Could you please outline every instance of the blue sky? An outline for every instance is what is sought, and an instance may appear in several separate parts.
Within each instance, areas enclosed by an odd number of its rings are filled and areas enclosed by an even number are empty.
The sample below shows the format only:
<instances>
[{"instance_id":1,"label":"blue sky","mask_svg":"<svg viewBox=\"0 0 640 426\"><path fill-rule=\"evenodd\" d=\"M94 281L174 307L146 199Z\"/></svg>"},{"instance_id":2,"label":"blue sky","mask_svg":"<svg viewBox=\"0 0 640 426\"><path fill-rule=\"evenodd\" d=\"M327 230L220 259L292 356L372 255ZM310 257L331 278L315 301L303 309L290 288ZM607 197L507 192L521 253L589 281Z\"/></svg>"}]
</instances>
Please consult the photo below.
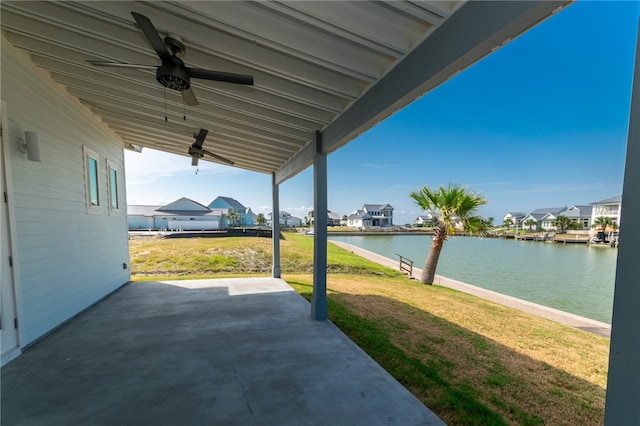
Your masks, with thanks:
<instances>
[{"instance_id":1,"label":"blue sky","mask_svg":"<svg viewBox=\"0 0 640 426\"><path fill-rule=\"evenodd\" d=\"M484 195L489 201L480 213L500 223L505 211L531 211L537 208L586 204L621 194L635 48L640 9L640 2L602 2L580 1L515 40L402 110L328 157L328 208L342 215L362 207L365 203L390 203L394 208L394 224L411 223L421 212L409 196L410 191L451 182L462 184ZM142 154L125 151L128 204L165 204L184 196L207 205L218 195L231 196L258 213L271 212L271 176L200 161L198 174L187 158L145 149ZM303 218L313 205L312 168L280 185L280 208Z\"/></svg>"}]
</instances>

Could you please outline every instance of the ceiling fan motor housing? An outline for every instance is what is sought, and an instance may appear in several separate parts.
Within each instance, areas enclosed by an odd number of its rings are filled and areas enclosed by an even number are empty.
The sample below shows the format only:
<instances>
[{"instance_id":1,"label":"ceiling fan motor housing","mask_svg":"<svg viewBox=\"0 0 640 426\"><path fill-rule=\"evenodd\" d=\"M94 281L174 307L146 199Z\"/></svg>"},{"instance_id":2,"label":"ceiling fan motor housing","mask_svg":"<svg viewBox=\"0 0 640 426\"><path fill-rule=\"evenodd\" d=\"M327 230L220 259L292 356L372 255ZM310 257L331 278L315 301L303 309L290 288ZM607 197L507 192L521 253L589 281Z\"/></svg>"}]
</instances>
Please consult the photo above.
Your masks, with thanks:
<instances>
[{"instance_id":1,"label":"ceiling fan motor housing","mask_svg":"<svg viewBox=\"0 0 640 426\"><path fill-rule=\"evenodd\" d=\"M179 36L172 34L168 34L164 39L164 43L171 52L173 56L181 55L186 52L186 48L184 44Z\"/></svg>"},{"instance_id":2,"label":"ceiling fan motor housing","mask_svg":"<svg viewBox=\"0 0 640 426\"><path fill-rule=\"evenodd\" d=\"M192 145L189 149L188 151L189 155L196 157L195 156L202 158L203 156L204 158L204 150L201 148L195 147Z\"/></svg>"},{"instance_id":3,"label":"ceiling fan motor housing","mask_svg":"<svg viewBox=\"0 0 640 426\"><path fill-rule=\"evenodd\" d=\"M182 68L172 64L170 65L162 65L157 68L156 77L157 81L162 85L172 90L181 91L186 90L190 88L190 78L186 71Z\"/></svg>"}]
</instances>

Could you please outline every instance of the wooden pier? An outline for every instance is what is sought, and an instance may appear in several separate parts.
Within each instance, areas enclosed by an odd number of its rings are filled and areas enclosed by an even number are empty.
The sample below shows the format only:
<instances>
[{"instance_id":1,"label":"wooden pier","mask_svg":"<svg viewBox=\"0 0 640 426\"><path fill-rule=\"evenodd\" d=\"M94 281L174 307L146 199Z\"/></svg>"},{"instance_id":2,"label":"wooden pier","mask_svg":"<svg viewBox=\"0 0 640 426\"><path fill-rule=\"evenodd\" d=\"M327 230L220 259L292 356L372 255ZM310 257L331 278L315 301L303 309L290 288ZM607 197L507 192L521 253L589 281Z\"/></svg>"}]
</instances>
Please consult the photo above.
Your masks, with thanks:
<instances>
[{"instance_id":1,"label":"wooden pier","mask_svg":"<svg viewBox=\"0 0 640 426\"><path fill-rule=\"evenodd\" d=\"M589 243L590 237L587 235L565 234L555 234L553 238L553 242L563 243L565 244L570 243L585 244Z\"/></svg>"},{"instance_id":2,"label":"wooden pier","mask_svg":"<svg viewBox=\"0 0 640 426\"><path fill-rule=\"evenodd\" d=\"M520 234L515 237L516 240L535 241L549 241L551 238L549 234L545 232L539 232L535 233L524 233Z\"/></svg>"}]
</instances>

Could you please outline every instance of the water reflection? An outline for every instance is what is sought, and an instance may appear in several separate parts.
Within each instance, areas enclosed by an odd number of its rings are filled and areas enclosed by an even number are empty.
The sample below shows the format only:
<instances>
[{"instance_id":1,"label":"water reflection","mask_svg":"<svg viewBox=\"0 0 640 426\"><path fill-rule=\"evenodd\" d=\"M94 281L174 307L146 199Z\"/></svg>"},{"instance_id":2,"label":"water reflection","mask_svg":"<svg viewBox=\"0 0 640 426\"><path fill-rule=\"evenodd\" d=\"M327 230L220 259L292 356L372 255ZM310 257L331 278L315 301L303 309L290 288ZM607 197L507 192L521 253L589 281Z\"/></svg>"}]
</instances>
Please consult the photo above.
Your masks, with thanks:
<instances>
[{"instance_id":1,"label":"water reflection","mask_svg":"<svg viewBox=\"0 0 640 426\"><path fill-rule=\"evenodd\" d=\"M437 273L458 280L484 288L604 322L610 323L612 309L617 249L603 248L592 248L582 244L566 244L460 237L452 237L446 242L441 255ZM394 235L390 236L330 236L331 240L341 241L358 246L392 259L397 259L396 252L414 261L417 267L423 268L431 241L431 237L422 235Z\"/></svg>"}]
</instances>

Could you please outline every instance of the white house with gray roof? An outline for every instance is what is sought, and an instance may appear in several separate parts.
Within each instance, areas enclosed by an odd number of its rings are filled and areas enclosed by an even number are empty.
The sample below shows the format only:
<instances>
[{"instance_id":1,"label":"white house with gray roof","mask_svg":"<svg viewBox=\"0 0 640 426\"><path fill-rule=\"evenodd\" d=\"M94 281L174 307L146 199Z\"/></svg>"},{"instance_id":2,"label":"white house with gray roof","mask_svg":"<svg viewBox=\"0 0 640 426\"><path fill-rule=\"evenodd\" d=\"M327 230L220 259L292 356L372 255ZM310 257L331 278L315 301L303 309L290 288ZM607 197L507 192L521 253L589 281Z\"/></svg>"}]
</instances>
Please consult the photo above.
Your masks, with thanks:
<instances>
[{"instance_id":1,"label":"white house with gray roof","mask_svg":"<svg viewBox=\"0 0 640 426\"><path fill-rule=\"evenodd\" d=\"M294 216L290 213L285 211L279 211L279 224L285 227L299 227L303 225L303 221L301 218ZM272 226L273 215L272 213L268 213L268 224Z\"/></svg>"},{"instance_id":2,"label":"white house with gray roof","mask_svg":"<svg viewBox=\"0 0 640 426\"><path fill-rule=\"evenodd\" d=\"M620 214L621 210L622 197L623 196L619 195L592 203L591 202L592 210L591 223L593 223L597 217L601 217L602 216L611 218L619 227L621 223L621 218Z\"/></svg>"},{"instance_id":3,"label":"white house with gray roof","mask_svg":"<svg viewBox=\"0 0 640 426\"><path fill-rule=\"evenodd\" d=\"M527 229L530 227L523 225L530 220L535 221L535 225L531 225L531 229L538 229L547 231L550 230L555 230L555 226L553 223L558 216L567 209L566 205L562 207L553 207L536 209L530 213L525 215L518 224L518 226Z\"/></svg>"},{"instance_id":4,"label":"white house with gray roof","mask_svg":"<svg viewBox=\"0 0 640 426\"><path fill-rule=\"evenodd\" d=\"M592 206L586 205L573 205L570 207L559 207L543 208L537 209L526 215L521 221L521 225L523 229L540 230L549 231L558 229L554 224L558 216L566 216L572 223L578 223L580 229L585 230L590 228L592 221ZM525 225L530 219L536 223L530 226Z\"/></svg>"},{"instance_id":5,"label":"white house with gray roof","mask_svg":"<svg viewBox=\"0 0 640 426\"><path fill-rule=\"evenodd\" d=\"M592 223L592 213L593 207L590 205L573 205L565 210L560 214L569 218L573 223L577 223L580 225L580 229L584 230L588 230Z\"/></svg>"},{"instance_id":6,"label":"white house with gray roof","mask_svg":"<svg viewBox=\"0 0 640 426\"><path fill-rule=\"evenodd\" d=\"M362 209L356 211L348 216L347 225L348 227L364 229L368 227L388 227L393 225L393 207L388 204L364 204Z\"/></svg>"},{"instance_id":7,"label":"white house with gray roof","mask_svg":"<svg viewBox=\"0 0 640 426\"><path fill-rule=\"evenodd\" d=\"M423 226L433 226L434 219L437 217L431 213L426 213L428 214L417 216L414 221L414 225Z\"/></svg>"},{"instance_id":8,"label":"white house with gray roof","mask_svg":"<svg viewBox=\"0 0 640 426\"><path fill-rule=\"evenodd\" d=\"M226 227L226 218L229 210L221 208L213 209L196 202L184 197L164 206L134 205L128 206L127 219L129 230L144 229L161 229L170 231L185 230L216 230Z\"/></svg>"},{"instance_id":9,"label":"white house with gray roof","mask_svg":"<svg viewBox=\"0 0 640 426\"><path fill-rule=\"evenodd\" d=\"M527 214L523 212L507 212L503 218L503 223L508 220L512 220L510 221L515 225L521 226L519 225L525 220L525 216L527 216Z\"/></svg>"}]
</instances>

